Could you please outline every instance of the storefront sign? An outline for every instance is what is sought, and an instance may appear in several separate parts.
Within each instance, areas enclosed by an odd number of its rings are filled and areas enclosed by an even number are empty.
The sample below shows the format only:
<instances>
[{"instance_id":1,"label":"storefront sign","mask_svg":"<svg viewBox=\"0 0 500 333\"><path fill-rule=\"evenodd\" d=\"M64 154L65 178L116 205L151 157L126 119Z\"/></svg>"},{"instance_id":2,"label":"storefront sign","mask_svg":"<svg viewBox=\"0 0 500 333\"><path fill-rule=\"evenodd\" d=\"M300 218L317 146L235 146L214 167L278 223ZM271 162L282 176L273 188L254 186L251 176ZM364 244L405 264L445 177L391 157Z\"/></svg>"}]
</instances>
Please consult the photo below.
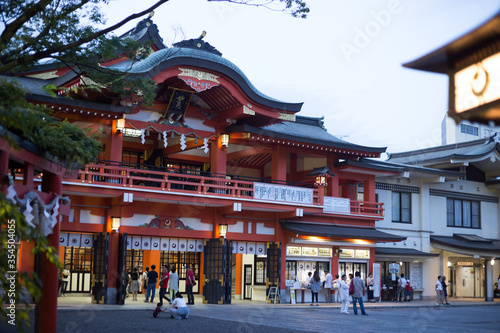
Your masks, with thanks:
<instances>
[{"instance_id":1,"label":"storefront sign","mask_svg":"<svg viewBox=\"0 0 500 333\"><path fill-rule=\"evenodd\" d=\"M374 292L373 296L376 298L381 296L381 292L380 287L381 283L381 270L380 263L374 263L373 266L374 289L373 292Z\"/></svg>"},{"instance_id":2,"label":"storefront sign","mask_svg":"<svg viewBox=\"0 0 500 333\"><path fill-rule=\"evenodd\" d=\"M362 250L356 249L355 252L355 258L364 259L369 259L370 257L370 251L368 250Z\"/></svg>"},{"instance_id":3,"label":"storefront sign","mask_svg":"<svg viewBox=\"0 0 500 333\"><path fill-rule=\"evenodd\" d=\"M472 262L457 262L457 265L460 266L473 266L474 263Z\"/></svg>"},{"instance_id":4,"label":"storefront sign","mask_svg":"<svg viewBox=\"0 0 500 333\"><path fill-rule=\"evenodd\" d=\"M352 249L341 249L340 258L354 258L354 250Z\"/></svg>"},{"instance_id":5,"label":"storefront sign","mask_svg":"<svg viewBox=\"0 0 500 333\"><path fill-rule=\"evenodd\" d=\"M322 257L332 257L332 249L330 248L319 248L318 251L319 256Z\"/></svg>"},{"instance_id":6,"label":"storefront sign","mask_svg":"<svg viewBox=\"0 0 500 333\"><path fill-rule=\"evenodd\" d=\"M301 247L293 246L287 246L287 256L300 256L301 254Z\"/></svg>"},{"instance_id":7,"label":"storefront sign","mask_svg":"<svg viewBox=\"0 0 500 333\"><path fill-rule=\"evenodd\" d=\"M399 273L399 267L400 265L396 263L393 263L389 264L389 272L391 273L395 273L395 274Z\"/></svg>"},{"instance_id":8,"label":"storefront sign","mask_svg":"<svg viewBox=\"0 0 500 333\"><path fill-rule=\"evenodd\" d=\"M413 261L410 266L410 286L415 289L421 289L422 287L422 264L418 262L414 263Z\"/></svg>"},{"instance_id":9,"label":"storefront sign","mask_svg":"<svg viewBox=\"0 0 500 333\"><path fill-rule=\"evenodd\" d=\"M323 212L326 213L350 213L350 200L349 198L345 198L331 197L325 196L324 199L324 205Z\"/></svg>"},{"instance_id":10,"label":"storefront sign","mask_svg":"<svg viewBox=\"0 0 500 333\"><path fill-rule=\"evenodd\" d=\"M308 247L302 247L302 255L305 256L318 256L318 248Z\"/></svg>"},{"instance_id":11,"label":"storefront sign","mask_svg":"<svg viewBox=\"0 0 500 333\"><path fill-rule=\"evenodd\" d=\"M313 190L308 188L293 187L287 186L278 185L262 183L253 183L254 189L254 199L271 201L288 202L306 204L313 204Z\"/></svg>"},{"instance_id":12,"label":"storefront sign","mask_svg":"<svg viewBox=\"0 0 500 333\"><path fill-rule=\"evenodd\" d=\"M455 110L457 114L477 107L484 104L500 99L500 90L497 85L500 80L500 52L489 57L478 63L461 70L455 74Z\"/></svg>"}]
</instances>

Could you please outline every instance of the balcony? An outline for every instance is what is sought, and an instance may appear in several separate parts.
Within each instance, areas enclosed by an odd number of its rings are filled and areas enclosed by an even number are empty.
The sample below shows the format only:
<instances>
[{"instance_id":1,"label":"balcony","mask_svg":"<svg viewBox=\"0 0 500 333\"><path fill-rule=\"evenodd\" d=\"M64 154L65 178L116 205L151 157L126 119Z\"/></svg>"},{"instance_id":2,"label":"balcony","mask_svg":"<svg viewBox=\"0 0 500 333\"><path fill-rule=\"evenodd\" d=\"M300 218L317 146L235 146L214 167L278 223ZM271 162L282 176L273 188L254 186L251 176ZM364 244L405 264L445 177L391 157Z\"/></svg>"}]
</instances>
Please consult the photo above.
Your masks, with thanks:
<instances>
[{"instance_id":1,"label":"balcony","mask_svg":"<svg viewBox=\"0 0 500 333\"><path fill-rule=\"evenodd\" d=\"M121 189L128 188L156 190L179 195L193 193L210 197L222 197L254 200L254 183L265 183L299 189L309 188L312 192L312 206L323 206L323 196L319 188L313 188L308 184L272 180L225 174L218 174L194 170L177 169L103 161L87 165L78 174L78 179L68 179L64 181L110 186L114 186ZM381 217L383 212L382 204L350 200L350 215L376 216ZM268 201L280 205L281 201Z\"/></svg>"}]
</instances>

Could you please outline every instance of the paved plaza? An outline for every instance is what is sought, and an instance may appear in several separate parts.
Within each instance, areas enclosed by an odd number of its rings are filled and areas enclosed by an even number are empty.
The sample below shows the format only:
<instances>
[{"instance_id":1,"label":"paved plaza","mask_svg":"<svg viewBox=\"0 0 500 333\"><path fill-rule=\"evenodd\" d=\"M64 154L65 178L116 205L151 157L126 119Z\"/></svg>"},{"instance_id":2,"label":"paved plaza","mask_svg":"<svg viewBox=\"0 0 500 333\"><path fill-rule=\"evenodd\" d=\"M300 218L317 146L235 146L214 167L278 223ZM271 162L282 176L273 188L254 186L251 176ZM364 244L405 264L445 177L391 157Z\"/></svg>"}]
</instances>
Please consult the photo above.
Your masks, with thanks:
<instances>
[{"instance_id":1,"label":"paved plaza","mask_svg":"<svg viewBox=\"0 0 500 333\"><path fill-rule=\"evenodd\" d=\"M161 313L160 318L152 318L154 304L150 303L128 301L124 306L90 304L90 297L71 297L59 298L58 317L58 332L76 333L83 332L126 332L147 330L154 332L276 332L380 332L500 332L500 301L488 302L478 299L451 299L449 306L436 306L433 301L392 302L372 303L366 304L366 310L369 316L354 316L350 306L348 315L340 314L340 304L321 304L317 307L306 304L266 304L262 302L235 301L230 305L215 305L201 304L199 296L196 305L190 307L190 315L188 320L171 320L169 312ZM17 332L16 328L2 324L0 332Z\"/></svg>"}]
</instances>

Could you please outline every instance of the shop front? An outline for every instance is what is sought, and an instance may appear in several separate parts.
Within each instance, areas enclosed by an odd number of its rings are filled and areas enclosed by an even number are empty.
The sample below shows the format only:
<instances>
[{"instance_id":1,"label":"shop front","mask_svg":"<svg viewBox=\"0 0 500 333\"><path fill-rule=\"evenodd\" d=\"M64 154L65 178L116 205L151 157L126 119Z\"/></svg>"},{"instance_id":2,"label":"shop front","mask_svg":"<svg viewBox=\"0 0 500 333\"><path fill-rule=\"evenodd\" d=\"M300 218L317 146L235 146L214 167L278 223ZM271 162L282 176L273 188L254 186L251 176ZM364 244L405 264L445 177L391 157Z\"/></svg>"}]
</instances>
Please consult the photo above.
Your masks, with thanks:
<instances>
[{"instance_id":1,"label":"shop front","mask_svg":"<svg viewBox=\"0 0 500 333\"><path fill-rule=\"evenodd\" d=\"M381 299L384 301L397 301L397 281L401 274L404 274L406 279L410 282L411 290L410 299L423 299L425 295L433 296L433 291L429 290L425 291L423 277L429 277L431 262L428 260L439 257L439 254L422 252L415 249L395 248L377 247L375 250L376 258L376 262L380 264L381 270L381 282L382 286Z\"/></svg>"}]
</instances>

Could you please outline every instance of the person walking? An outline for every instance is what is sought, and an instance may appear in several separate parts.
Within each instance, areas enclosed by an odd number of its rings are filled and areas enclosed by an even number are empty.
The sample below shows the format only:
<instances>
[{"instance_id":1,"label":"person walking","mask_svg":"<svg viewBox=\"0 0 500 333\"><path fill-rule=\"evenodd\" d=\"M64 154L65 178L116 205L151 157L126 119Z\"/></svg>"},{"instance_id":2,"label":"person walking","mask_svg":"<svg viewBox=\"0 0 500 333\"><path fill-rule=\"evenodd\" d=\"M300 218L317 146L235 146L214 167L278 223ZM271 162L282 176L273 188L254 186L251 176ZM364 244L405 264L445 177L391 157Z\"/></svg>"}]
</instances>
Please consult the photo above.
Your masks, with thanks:
<instances>
[{"instance_id":1,"label":"person walking","mask_svg":"<svg viewBox=\"0 0 500 333\"><path fill-rule=\"evenodd\" d=\"M335 276L335 279L332 284L332 287L334 291L334 297L333 301L334 303L338 303L341 302L340 293L340 285L341 279L339 279L339 275L337 273Z\"/></svg>"},{"instance_id":2,"label":"person walking","mask_svg":"<svg viewBox=\"0 0 500 333\"><path fill-rule=\"evenodd\" d=\"M316 297L316 306L320 306L319 305L318 295L321 284L321 280L319 275L319 271L316 270L313 275L313 277L311 280L311 287L312 301L311 306L313 306L314 300Z\"/></svg>"},{"instance_id":3,"label":"person walking","mask_svg":"<svg viewBox=\"0 0 500 333\"><path fill-rule=\"evenodd\" d=\"M374 297L374 287L375 281L372 273L369 273L367 280L368 294L368 301L373 303L375 302Z\"/></svg>"},{"instance_id":4,"label":"person walking","mask_svg":"<svg viewBox=\"0 0 500 333\"><path fill-rule=\"evenodd\" d=\"M443 287L441 281L441 276L438 276L437 280L435 284L435 291L436 289L437 298L436 305L440 306L443 301Z\"/></svg>"},{"instance_id":5,"label":"person walking","mask_svg":"<svg viewBox=\"0 0 500 333\"><path fill-rule=\"evenodd\" d=\"M66 264L63 270L62 275L62 283L61 292L62 296L66 296L66 293L67 287L69 283L70 277L70 273L69 266L70 265Z\"/></svg>"},{"instance_id":6,"label":"person walking","mask_svg":"<svg viewBox=\"0 0 500 333\"><path fill-rule=\"evenodd\" d=\"M173 299L174 299L176 294L179 290L179 277L177 272L176 271L175 265L172 265L170 275L169 294L170 298Z\"/></svg>"},{"instance_id":7,"label":"person walking","mask_svg":"<svg viewBox=\"0 0 500 333\"><path fill-rule=\"evenodd\" d=\"M147 290L145 302L149 302L148 301L149 298L152 304L154 301L155 294L156 290L156 285L158 278L158 273L155 271L156 267L155 265L151 265L151 270L148 274L147 279ZM151 294L151 299L150 297Z\"/></svg>"},{"instance_id":8,"label":"person walking","mask_svg":"<svg viewBox=\"0 0 500 333\"><path fill-rule=\"evenodd\" d=\"M338 294L340 295L340 299L342 303L341 308L341 313L344 314L349 314L348 310L349 304L349 286L347 283L345 274L343 274L339 284Z\"/></svg>"},{"instance_id":9,"label":"person walking","mask_svg":"<svg viewBox=\"0 0 500 333\"><path fill-rule=\"evenodd\" d=\"M325 282L324 286L325 294L325 302L327 303L331 303L331 293L333 276L330 274L328 270L324 270L325 276Z\"/></svg>"},{"instance_id":10,"label":"person walking","mask_svg":"<svg viewBox=\"0 0 500 333\"><path fill-rule=\"evenodd\" d=\"M165 299L170 303L171 303L171 299L166 296L169 280L169 269L168 265L163 265L162 270L162 276L159 282L160 288L160 303L163 307L163 299Z\"/></svg>"},{"instance_id":11,"label":"person walking","mask_svg":"<svg viewBox=\"0 0 500 333\"><path fill-rule=\"evenodd\" d=\"M353 300L353 310L355 315L357 315L357 302L359 302L360 307L362 315L368 316L368 315L365 311L363 301L363 296L365 293L365 286L364 282L361 278L360 272L356 270L355 274L355 278L353 279L354 291L353 296L352 294Z\"/></svg>"},{"instance_id":12,"label":"person walking","mask_svg":"<svg viewBox=\"0 0 500 333\"><path fill-rule=\"evenodd\" d=\"M450 305L450 303L448 303L448 298L447 287L451 285L452 284L447 284L445 275L444 277L443 275L441 278L441 280L443 291L443 297L442 304L445 305Z\"/></svg>"},{"instance_id":13,"label":"person walking","mask_svg":"<svg viewBox=\"0 0 500 333\"><path fill-rule=\"evenodd\" d=\"M193 288L196 284L195 276L193 270L192 272L191 267L188 263L188 265L186 265L187 272L186 273L186 289L188 300L187 304L194 305L194 301Z\"/></svg>"},{"instance_id":14,"label":"person walking","mask_svg":"<svg viewBox=\"0 0 500 333\"><path fill-rule=\"evenodd\" d=\"M142 275L143 285L142 289L145 295L146 295L147 289L147 278L149 271L149 267L146 267L145 270Z\"/></svg>"},{"instance_id":15,"label":"person walking","mask_svg":"<svg viewBox=\"0 0 500 333\"><path fill-rule=\"evenodd\" d=\"M186 302L183 298L181 293L177 292L175 295L175 298L172 303L171 314L171 318L182 319L188 319L189 313L189 309L187 306Z\"/></svg>"},{"instance_id":16,"label":"person walking","mask_svg":"<svg viewBox=\"0 0 500 333\"><path fill-rule=\"evenodd\" d=\"M406 279L403 277L406 276L402 272L399 280L398 283L398 289L397 298L398 298L400 302L403 302L405 300L406 290Z\"/></svg>"},{"instance_id":17,"label":"person walking","mask_svg":"<svg viewBox=\"0 0 500 333\"><path fill-rule=\"evenodd\" d=\"M129 291L131 292L133 296L132 300L134 301L138 301L137 296L137 294L139 290L139 276L138 269L136 266L133 271L134 272L130 274L131 280Z\"/></svg>"}]
</instances>

